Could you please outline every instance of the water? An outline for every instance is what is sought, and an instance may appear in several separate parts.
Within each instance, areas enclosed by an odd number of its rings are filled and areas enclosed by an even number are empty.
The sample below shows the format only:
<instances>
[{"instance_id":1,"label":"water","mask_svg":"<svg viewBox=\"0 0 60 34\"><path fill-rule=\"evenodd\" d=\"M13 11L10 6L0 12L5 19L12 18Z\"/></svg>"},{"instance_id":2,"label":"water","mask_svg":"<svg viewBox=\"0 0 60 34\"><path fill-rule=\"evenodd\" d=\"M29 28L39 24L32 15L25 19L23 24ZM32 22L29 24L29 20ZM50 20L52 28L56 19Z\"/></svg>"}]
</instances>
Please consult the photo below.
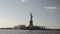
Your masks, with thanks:
<instances>
[{"instance_id":1,"label":"water","mask_svg":"<svg viewBox=\"0 0 60 34\"><path fill-rule=\"evenodd\" d=\"M0 34L60 34L60 31L54 31L42 30L0 30Z\"/></svg>"}]
</instances>

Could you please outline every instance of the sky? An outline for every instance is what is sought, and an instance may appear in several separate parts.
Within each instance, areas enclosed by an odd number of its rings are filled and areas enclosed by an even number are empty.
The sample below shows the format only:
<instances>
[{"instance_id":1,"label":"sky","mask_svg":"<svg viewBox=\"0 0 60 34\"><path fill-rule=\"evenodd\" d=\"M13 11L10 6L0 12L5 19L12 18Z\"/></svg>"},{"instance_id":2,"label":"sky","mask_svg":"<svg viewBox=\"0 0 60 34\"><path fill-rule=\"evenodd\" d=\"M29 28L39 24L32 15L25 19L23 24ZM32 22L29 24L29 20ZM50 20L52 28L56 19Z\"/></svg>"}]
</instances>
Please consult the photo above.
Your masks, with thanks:
<instances>
[{"instance_id":1,"label":"sky","mask_svg":"<svg viewBox=\"0 0 60 34\"><path fill-rule=\"evenodd\" d=\"M24 25L28 26L29 25L30 17L30 11L32 13L33 17L33 24L39 26L44 26L50 28L60 28L60 0L0 0L0 27L12 27L16 25Z\"/></svg>"}]
</instances>

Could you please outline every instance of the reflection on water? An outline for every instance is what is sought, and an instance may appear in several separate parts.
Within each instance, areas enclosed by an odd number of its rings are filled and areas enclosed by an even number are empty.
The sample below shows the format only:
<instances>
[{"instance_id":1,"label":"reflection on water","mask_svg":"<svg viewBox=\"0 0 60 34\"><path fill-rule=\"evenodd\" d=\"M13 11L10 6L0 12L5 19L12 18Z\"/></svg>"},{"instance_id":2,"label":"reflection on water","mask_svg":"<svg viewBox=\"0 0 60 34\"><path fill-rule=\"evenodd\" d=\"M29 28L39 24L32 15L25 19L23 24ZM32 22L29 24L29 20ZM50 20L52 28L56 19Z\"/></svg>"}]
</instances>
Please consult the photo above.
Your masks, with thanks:
<instances>
[{"instance_id":1,"label":"reflection on water","mask_svg":"<svg viewBox=\"0 0 60 34\"><path fill-rule=\"evenodd\" d=\"M46 31L42 30L0 30L0 34L60 34L60 31L50 31L44 30Z\"/></svg>"}]
</instances>

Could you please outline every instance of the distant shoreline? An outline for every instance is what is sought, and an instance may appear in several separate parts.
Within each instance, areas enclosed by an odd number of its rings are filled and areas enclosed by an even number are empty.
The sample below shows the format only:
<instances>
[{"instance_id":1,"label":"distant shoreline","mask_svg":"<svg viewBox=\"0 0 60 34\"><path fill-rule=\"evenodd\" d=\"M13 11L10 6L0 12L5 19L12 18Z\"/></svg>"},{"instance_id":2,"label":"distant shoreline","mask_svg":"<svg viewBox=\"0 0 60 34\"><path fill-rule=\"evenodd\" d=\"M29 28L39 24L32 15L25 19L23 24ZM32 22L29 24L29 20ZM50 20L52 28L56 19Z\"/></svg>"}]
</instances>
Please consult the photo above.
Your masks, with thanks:
<instances>
[{"instance_id":1,"label":"distant shoreline","mask_svg":"<svg viewBox=\"0 0 60 34\"><path fill-rule=\"evenodd\" d=\"M22 29L0 29L1 30L24 30ZM59 29L55 30L47 30L50 31L60 31ZM44 30L44 31L48 31L46 30L48 29ZM29 30L32 31L34 30Z\"/></svg>"}]
</instances>

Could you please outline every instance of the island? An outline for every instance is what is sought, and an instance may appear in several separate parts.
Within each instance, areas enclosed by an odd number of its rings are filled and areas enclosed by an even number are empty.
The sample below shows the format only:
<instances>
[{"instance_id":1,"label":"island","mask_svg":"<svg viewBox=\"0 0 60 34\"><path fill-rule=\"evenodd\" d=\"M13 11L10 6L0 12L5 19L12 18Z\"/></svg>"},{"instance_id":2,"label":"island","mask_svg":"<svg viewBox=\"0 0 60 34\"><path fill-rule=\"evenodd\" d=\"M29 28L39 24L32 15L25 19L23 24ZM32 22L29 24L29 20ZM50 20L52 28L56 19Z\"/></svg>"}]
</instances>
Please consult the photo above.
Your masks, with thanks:
<instances>
[{"instance_id":1,"label":"island","mask_svg":"<svg viewBox=\"0 0 60 34\"><path fill-rule=\"evenodd\" d=\"M0 28L0 29L4 29L5 30L7 29L12 30L10 29L15 30L59 30L60 32L60 29L50 29L44 26L39 26L33 25L33 16L31 12L30 13L30 18L29 25L28 26L22 25L17 25L11 28L12 27L8 28L10 27L6 28Z\"/></svg>"}]
</instances>

